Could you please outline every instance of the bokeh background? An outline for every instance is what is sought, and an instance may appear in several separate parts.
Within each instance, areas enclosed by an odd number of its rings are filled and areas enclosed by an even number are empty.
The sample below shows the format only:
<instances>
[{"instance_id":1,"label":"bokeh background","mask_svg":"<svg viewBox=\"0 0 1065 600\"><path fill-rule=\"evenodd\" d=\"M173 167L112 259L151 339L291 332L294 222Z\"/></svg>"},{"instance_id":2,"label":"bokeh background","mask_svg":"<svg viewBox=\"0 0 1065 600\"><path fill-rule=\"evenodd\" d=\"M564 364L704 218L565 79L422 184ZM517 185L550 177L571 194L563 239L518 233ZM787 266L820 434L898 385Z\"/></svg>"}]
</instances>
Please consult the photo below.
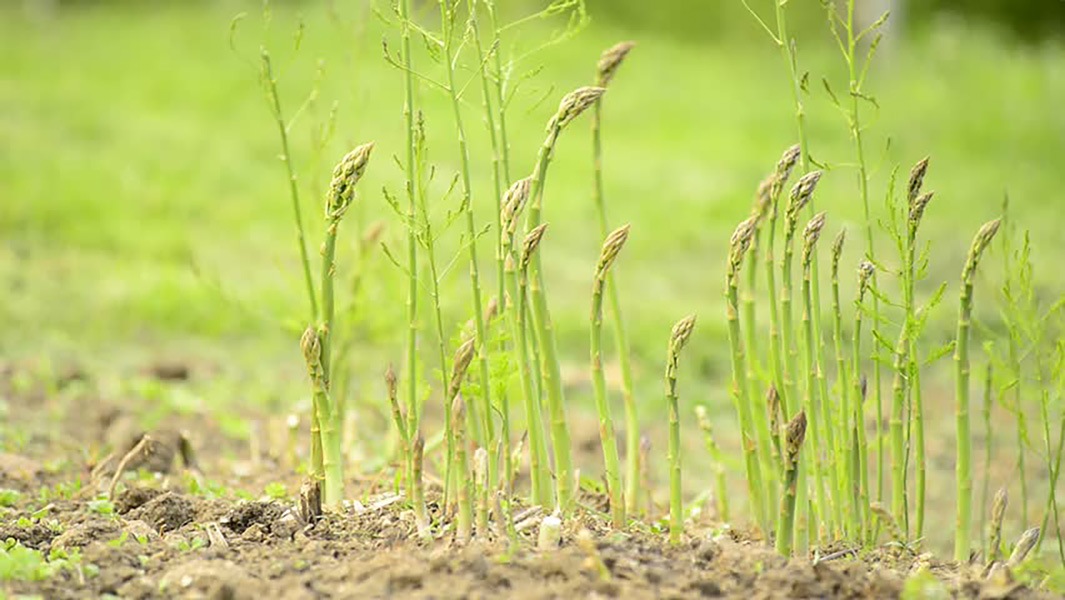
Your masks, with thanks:
<instances>
[{"instance_id":1,"label":"bokeh background","mask_svg":"<svg viewBox=\"0 0 1065 600\"><path fill-rule=\"evenodd\" d=\"M404 277L375 246L360 259L356 239L379 223L385 245L400 246L404 232L379 190L401 191L401 174L390 159L403 149L402 74L382 60L381 39L398 42L386 2L273 2L267 12L256 2L4 1L0 8L0 357L56 368L73 362L95 372L129 375L157 360L191 361L210 380L179 399L182 407L233 415L250 406L287 410L307 404L297 342L305 307L285 175L258 71L260 45L274 55L285 113L299 113L290 130L311 241L320 239L320 202L333 162L357 142L376 140L375 157L342 235L341 277L360 274L355 317L344 324L359 342L351 363L358 376L353 401L381 405L380 372L402 360ZM599 52L621 39L638 43L612 85L604 105L607 191L612 219L633 224L631 239L616 269L629 324L643 413L655 437L665 417L659 401L661 364L671 323L693 311L702 317L690 357L688 398L712 406L728 450L738 459L726 387L728 368L721 292L728 234L748 214L756 185L796 136L787 72L777 50L739 0L588 0L589 24L573 37L524 57L516 71L531 76L513 98L509 119L514 177L531 170L546 122L564 91L593 82ZM1065 280L1057 259L1065 250L1061 213L1065 174L1065 1L921 0L891 3L896 14L866 84L879 108L865 107L875 206L879 212L892 168L932 156L927 186L938 191L923 230L933 245L925 294L946 280L950 299L973 231L998 213L1008 194L1016 225L1032 233L1039 294L1056 299ZM588 290L600 243L591 200L590 137L579 122L558 147L547 192L545 266L576 414L586 399ZM829 212L829 231L848 228L847 274L857 265L864 228L846 122L822 93L821 78L844 90L846 74L818 1L791 1L800 66L812 82L805 100L813 157L829 166L816 202ZM441 216L456 203L442 194L458 165L448 99L428 85L421 89ZM491 222L491 166L478 95L470 92L464 102L474 159L475 208L479 221ZM504 52L520 56L566 25L558 17L532 20L513 30ZM464 266L445 281L444 313L456 330L469 317ZM948 299L933 314L927 338L929 349L950 339L955 304ZM981 321L995 328L998 256L981 282ZM949 437L949 377L926 379L944 434ZM537 10L537 2L505 1L500 8L512 19ZM417 17L431 27L439 16L431 3L422 3ZM862 2L864 18L873 19L889 2ZM697 436L687 436L695 468L704 463ZM441 76L423 51L415 59L430 78ZM752 7L770 19L771 1L749 0ZM443 239L444 254L458 247L457 229ZM487 242L482 247L483 271L492 272ZM319 142L332 113L332 137ZM1009 479L1010 457L998 477Z\"/></svg>"}]
</instances>

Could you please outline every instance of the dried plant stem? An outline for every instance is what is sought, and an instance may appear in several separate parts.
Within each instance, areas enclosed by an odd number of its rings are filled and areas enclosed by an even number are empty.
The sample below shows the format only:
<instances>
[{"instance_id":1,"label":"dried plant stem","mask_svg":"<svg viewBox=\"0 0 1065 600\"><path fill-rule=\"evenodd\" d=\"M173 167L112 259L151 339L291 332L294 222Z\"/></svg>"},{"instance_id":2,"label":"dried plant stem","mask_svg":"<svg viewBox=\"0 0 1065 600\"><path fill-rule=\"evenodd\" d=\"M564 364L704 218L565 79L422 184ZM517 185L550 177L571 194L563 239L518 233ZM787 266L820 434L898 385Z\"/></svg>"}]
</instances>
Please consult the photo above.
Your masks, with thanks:
<instances>
[{"instance_id":1,"label":"dried plant stem","mask_svg":"<svg viewBox=\"0 0 1065 600\"><path fill-rule=\"evenodd\" d=\"M478 447L474 454L474 486L477 503L476 512L477 535L487 540L489 529L489 503L490 487L488 479L488 451L482 447Z\"/></svg>"},{"instance_id":2,"label":"dried plant stem","mask_svg":"<svg viewBox=\"0 0 1065 600\"><path fill-rule=\"evenodd\" d=\"M411 500L418 534L422 541L427 543L433 540L426 508L423 479L424 445L424 439L419 431L415 438L412 449L413 479L411 483Z\"/></svg>"},{"instance_id":3,"label":"dried plant stem","mask_svg":"<svg viewBox=\"0 0 1065 600\"><path fill-rule=\"evenodd\" d=\"M637 513L639 498L639 441L640 435L637 408L634 393L628 339L614 273L608 272L606 276L605 288L620 370L625 424L626 471L624 496L626 513ZM597 100L593 106L592 121L592 133L594 197L601 237L606 238L609 228L605 200L601 133L602 123L602 100ZM632 47L631 42L623 42L606 51L600 59L597 86L606 87L620 63Z\"/></svg>"},{"instance_id":4,"label":"dried plant stem","mask_svg":"<svg viewBox=\"0 0 1065 600\"><path fill-rule=\"evenodd\" d=\"M969 344L973 298L973 281L980 257L998 230L1001 221L996 219L983 225L974 238L961 277L962 289L960 295L958 324L954 358L956 367L956 393L957 459L956 471L957 507L954 558L961 563L969 558L972 520L971 509L972 484L971 441L969 410L969 381L970 377Z\"/></svg>"},{"instance_id":5,"label":"dried plant stem","mask_svg":"<svg viewBox=\"0 0 1065 600\"><path fill-rule=\"evenodd\" d=\"M677 373L680 352L687 343L695 324L695 315L689 315L675 324L671 333L665 373L666 397L669 407L669 435L668 458L670 473L670 543L675 546L679 545L683 529L680 435L679 401L677 391ZM754 489L760 491L760 485Z\"/></svg>"},{"instance_id":6,"label":"dried plant stem","mask_svg":"<svg viewBox=\"0 0 1065 600\"><path fill-rule=\"evenodd\" d=\"M1008 488L1004 487L997 491L993 502L989 530L990 536L988 550L986 554L987 558L987 563L989 566L999 559L1002 549L1002 526L1006 509L1008 505Z\"/></svg>"},{"instance_id":7,"label":"dried plant stem","mask_svg":"<svg viewBox=\"0 0 1065 600\"><path fill-rule=\"evenodd\" d=\"M799 462L800 452L804 441L807 422L805 412L800 411L787 427L784 478L784 487L781 498L781 505L777 523L776 536L775 542L777 551L784 556L790 556L792 552L794 533L794 518L796 505Z\"/></svg>"},{"instance_id":8,"label":"dried plant stem","mask_svg":"<svg viewBox=\"0 0 1065 600\"><path fill-rule=\"evenodd\" d=\"M609 234L604 242L593 282L590 344L592 377L599 420L600 439L604 456L605 473L610 503L611 515L614 526L620 528L626 525L626 509L621 482L619 457L602 363L602 309L604 290L610 269L628 237L629 226L625 225Z\"/></svg>"},{"instance_id":9,"label":"dried plant stem","mask_svg":"<svg viewBox=\"0 0 1065 600\"><path fill-rule=\"evenodd\" d=\"M458 140L462 189L462 203L466 219L466 243L469 256L469 270L479 368L481 408L485 439L481 441L484 447L491 448L496 446L491 397L491 384L487 350L487 339L477 254L477 241L478 235L472 202L469 154L459 98L459 90L456 86L454 70L454 31L455 11L449 0L440 0L441 18L443 24L444 60L446 67L448 88ZM498 478L496 461L490 454L488 464L489 481L494 485ZM504 440L504 444L509 448L509 440Z\"/></svg>"},{"instance_id":10,"label":"dried plant stem","mask_svg":"<svg viewBox=\"0 0 1065 600\"><path fill-rule=\"evenodd\" d=\"M385 376L386 389L391 410L391 414L399 436L401 456L404 466L408 463L410 452L410 440L408 437L408 429L405 415L403 414L403 410L398 400L396 376L391 364L386 371Z\"/></svg>"},{"instance_id":11,"label":"dried plant stem","mask_svg":"<svg viewBox=\"0 0 1065 600\"><path fill-rule=\"evenodd\" d=\"M746 359L738 311L738 280L744 259L751 242L755 223L752 217L739 224L731 239L726 278L726 311L732 367L731 393L739 416L743 451L749 492L756 520L764 531L769 531L770 520L764 496L766 489L762 477L760 462L756 448L757 444L754 427L747 374Z\"/></svg>"},{"instance_id":12,"label":"dried plant stem","mask_svg":"<svg viewBox=\"0 0 1065 600\"><path fill-rule=\"evenodd\" d=\"M472 494L470 478L470 466L467 448L465 403L460 395L455 395L451 407L452 421L450 425L454 432L456 448L457 499L458 507L456 522L456 541L461 544L467 542L471 536L473 523Z\"/></svg>"}]
</instances>

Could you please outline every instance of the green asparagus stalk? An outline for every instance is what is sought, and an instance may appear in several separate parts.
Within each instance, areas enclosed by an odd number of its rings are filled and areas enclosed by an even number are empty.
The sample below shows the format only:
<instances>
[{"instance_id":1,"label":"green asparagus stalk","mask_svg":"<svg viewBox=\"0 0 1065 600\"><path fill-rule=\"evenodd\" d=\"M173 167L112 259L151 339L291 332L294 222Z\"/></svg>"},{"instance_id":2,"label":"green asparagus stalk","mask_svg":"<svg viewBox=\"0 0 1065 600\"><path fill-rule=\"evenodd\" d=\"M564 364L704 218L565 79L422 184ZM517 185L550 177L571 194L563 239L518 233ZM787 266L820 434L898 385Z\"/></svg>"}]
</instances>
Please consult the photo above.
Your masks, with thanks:
<instances>
[{"instance_id":1,"label":"green asparagus stalk","mask_svg":"<svg viewBox=\"0 0 1065 600\"><path fill-rule=\"evenodd\" d=\"M528 327L526 321L526 273L522 273L520 291L518 270L519 256L514 247L514 240L518 218L528 199L530 180L526 178L517 181L509 188L503 201L502 228L502 246L505 259L504 273L506 278L507 294L510 300L506 312L512 335L518 354L518 372L524 402L527 430L529 434L531 498L533 504L544 506L550 505L549 499L553 494L548 468L548 460L539 401L533 381L539 371L532 366L529 355Z\"/></svg>"},{"instance_id":2,"label":"green asparagus stalk","mask_svg":"<svg viewBox=\"0 0 1065 600\"><path fill-rule=\"evenodd\" d=\"M640 435L637 408L634 393L628 341L614 274L608 271L606 278L606 293L621 374L622 397L625 414L625 430L626 466L624 500L626 513L635 513L638 508L639 464L638 459ZM606 238L609 227L606 210L603 178L601 128L602 99L595 102L592 123L593 158L595 186L594 195L601 236ZM604 51L597 65L597 87L606 88L625 58L634 46L634 42L621 42Z\"/></svg>"},{"instance_id":3,"label":"green asparagus stalk","mask_svg":"<svg viewBox=\"0 0 1065 600\"><path fill-rule=\"evenodd\" d=\"M800 145L794 145L786 150L778 162L774 173L770 190L770 204L767 219L767 235L765 247L765 266L767 282L767 291L770 301L770 353L773 369L773 382L778 394L783 414L788 414L788 400L783 394L785 393L783 355L781 347L781 331L779 301L777 293L774 249L780 197L790 175L801 154Z\"/></svg>"},{"instance_id":4,"label":"green asparagus stalk","mask_svg":"<svg viewBox=\"0 0 1065 600\"><path fill-rule=\"evenodd\" d=\"M680 352L688 342L695 324L695 315L689 315L675 324L672 330L669 345L665 375L667 401L669 405L669 436L668 459L670 473L670 543L675 546L679 545L683 529L681 474L679 401L677 391L677 372Z\"/></svg>"},{"instance_id":5,"label":"green asparagus stalk","mask_svg":"<svg viewBox=\"0 0 1065 600\"><path fill-rule=\"evenodd\" d=\"M769 519L766 509L765 487L763 482L759 458L756 452L757 440L755 435L747 374L745 350L743 346L738 310L738 281L745 254L750 247L756 220L749 218L739 224L731 238L726 279L726 315L728 326L732 365L732 394L739 417L749 492L755 513L755 518L764 531L768 531Z\"/></svg>"},{"instance_id":6,"label":"green asparagus stalk","mask_svg":"<svg viewBox=\"0 0 1065 600\"><path fill-rule=\"evenodd\" d=\"M321 346L322 331L313 327L306 328L300 343L307 366L312 385L315 412L318 416L322 453L321 469L313 471L314 477L322 482L324 501L325 506L336 507L343 498L343 471L341 447L339 434L333 415L333 409L321 361Z\"/></svg>"},{"instance_id":7,"label":"green asparagus stalk","mask_svg":"<svg viewBox=\"0 0 1065 600\"><path fill-rule=\"evenodd\" d=\"M820 395L821 391L817 379L817 375L823 368L819 362L818 343L819 335L815 335L812 288L819 283L812 280L812 262L815 256L816 245L825 224L825 212L819 212L810 219L803 231L803 244L801 261L803 308L802 319L804 344L806 353L803 368L807 378L804 410L809 416L815 482L818 510L823 516L821 520L821 529L829 531L842 520L842 514L838 509L834 518L831 508L840 506L825 489L826 469L833 493L838 489L838 478L835 470L824 463L826 456L831 457L834 445L827 399Z\"/></svg>"},{"instance_id":8,"label":"green asparagus stalk","mask_svg":"<svg viewBox=\"0 0 1065 600\"><path fill-rule=\"evenodd\" d=\"M805 437L807 422L805 412L801 411L788 423L786 436L785 475L785 485L781 498L781 504L776 533L776 549L782 556L790 556L792 551L794 532L794 519L796 504L799 461L799 456Z\"/></svg>"},{"instance_id":9,"label":"green asparagus stalk","mask_svg":"<svg viewBox=\"0 0 1065 600\"><path fill-rule=\"evenodd\" d=\"M972 482L969 386L970 381L969 342L973 301L973 281L981 256L999 229L1000 220L996 219L983 225L974 238L961 276L962 288L960 295L957 337L955 348L956 381L957 460L956 471L957 505L954 558L960 562L969 559L972 520L971 509Z\"/></svg>"},{"instance_id":10,"label":"green asparagus stalk","mask_svg":"<svg viewBox=\"0 0 1065 600\"><path fill-rule=\"evenodd\" d=\"M620 528L625 526L626 509L621 482L618 452L602 363L602 309L604 290L612 266L628 237L630 226L625 225L612 232L605 240L596 268L593 284L591 319L591 335L590 339L592 380L594 385L596 406L599 417L599 428L613 525Z\"/></svg>"},{"instance_id":11,"label":"green asparagus stalk","mask_svg":"<svg viewBox=\"0 0 1065 600\"><path fill-rule=\"evenodd\" d=\"M462 190L462 203L466 226L466 245L469 256L469 272L472 298L480 380L480 397L484 436L483 445L488 448L494 447L496 442L494 430L493 407L491 400L491 386L485 323L478 263L477 244L478 235L472 198L470 161L459 96L460 92L455 79L455 7L450 0L440 0L441 20L443 27L443 56L447 74L447 88L450 96L459 149ZM491 482L497 481L497 462L489 456L489 478ZM504 444L509 446L509 440L504 440Z\"/></svg>"},{"instance_id":12,"label":"green asparagus stalk","mask_svg":"<svg viewBox=\"0 0 1065 600\"><path fill-rule=\"evenodd\" d=\"M847 535L852 538L858 536L858 524L857 507L850 492L854 485L850 478L850 470L846 460L849 452L848 440L851 418L849 386L850 382L843 342L842 312L839 288L839 268L846 236L846 229L841 229L832 245L831 278L833 318L833 339L837 365L837 378L839 389L840 408L837 414L837 421L833 426L838 433L835 453L840 484L837 494L844 507L844 524Z\"/></svg>"},{"instance_id":13,"label":"green asparagus stalk","mask_svg":"<svg viewBox=\"0 0 1065 600\"><path fill-rule=\"evenodd\" d=\"M855 307L855 319L852 343L852 367L851 380L852 384L853 438L851 457L852 463L851 471L852 497L856 506L856 515L859 520L859 531L863 540L870 543L872 535L870 505L871 492L868 477L868 444L866 432L864 404L867 396L866 380L861 373L861 334L864 308L863 301L875 275L875 267L870 261L863 261L859 267L859 283Z\"/></svg>"},{"instance_id":14,"label":"green asparagus stalk","mask_svg":"<svg viewBox=\"0 0 1065 600\"><path fill-rule=\"evenodd\" d=\"M531 342L528 338L529 325L526 321L530 312L528 304L529 272L529 265L538 248L547 227L545 222L529 232L525 237L518 267L519 272L517 314L518 346L523 362L530 363L527 350ZM534 478L539 479L542 498L539 505L548 506L553 494L548 468L546 445L543 440L540 397L532 390L530 377L525 377L523 385L526 386L526 414L529 421L531 444L538 443L540 451L532 450L532 454L540 454L539 463L531 466ZM551 437L555 454L556 466L560 461L568 470L570 449L568 428L566 424L564 413L556 415L556 409L561 412L561 406L550 404L549 408L551 423ZM554 497L556 506L561 503L561 489L559 495ZM559 489L569 484L560 480L558 484Z\"/></svg>"},{"instance_id":15,"label":"green asparagus stalk","mask_svg":"<svg viewBox=\"0 0 1065 600\"><path fill-rule=\"evenodd\" d=\"M542 358L542 380L546 393L551 420L552 441L555 451L555 458L558 504L564 516L569 509L573 498L573 476L569 435L565 418L564 403L560 367L554 330L547 304L544 282L539 253L533 253L529 265L529 296L538 345ZM541 147L531 181L531 193L527 226L530 232L541 223L543 195L547 169L558 137L565 127L600 98L605 91L603 88L582 87L564 96L558 109L549 122L545 140Z\"/></svg>"}]
</instances>

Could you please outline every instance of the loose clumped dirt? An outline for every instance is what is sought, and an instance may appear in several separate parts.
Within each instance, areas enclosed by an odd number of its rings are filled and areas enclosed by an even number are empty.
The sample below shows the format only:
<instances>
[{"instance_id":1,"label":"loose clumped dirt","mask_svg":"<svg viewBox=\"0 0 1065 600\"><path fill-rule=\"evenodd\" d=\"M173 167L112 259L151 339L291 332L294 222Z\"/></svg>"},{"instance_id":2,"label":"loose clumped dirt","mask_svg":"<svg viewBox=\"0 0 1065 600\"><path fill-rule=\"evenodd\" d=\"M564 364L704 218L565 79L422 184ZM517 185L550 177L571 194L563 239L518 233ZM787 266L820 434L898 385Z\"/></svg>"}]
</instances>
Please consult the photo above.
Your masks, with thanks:
<instances>
[{"instance_id":1,"label":"loose clumped dirt","mask_svg":"<svg viewBox=\"0 0 1065 600\"><path fill-rule=\"evenodd\" d=\"M267 459L247 478L222 491L205 483L223 475L220 436L195 448L199 462L179 461L181 438L153 431L148 435L173 449L165 463L142 462L120 482L111 502L105 500L112 473L86 460L76 447L60 446L48 437L30 440L22 454L0 454L0 486L21 492L15 505L0 509L0 538L44 553L78 558L68 567L41 581L0 581L0 596L30 594L57 599L114 596L125 598L294 599L339 598L885 598L900 596L910 574L927 569L956 597L1050 598L1008 580L987 581L975 566L959 568L901 548L885 548L864 554L838 553L830 561L786 560L756 537L708 523L693 523L683 544L673 548L649 525L634 526L627 532L612 531L595 513L584 511L566 522L560 549L535 551L536 526L522 530L520 543L511 545L493 524L488 534L462 547L444 530L430 543L418 542L413 514L388 480L350 482L349 497L358 499L309 523L302 520L294 498L253 498L241 492L263 490L262 483L281 481L298 490L299 479ZM78 419L63 422L71 438L104 448L110 425L129 417L102 400ZM166 431L213 430L210 422L169 423ZM431 516L439 517L439 489L429 488ZM581 499L582 506L600 506L602 498L589 495ZM126 440L112 456L119 458L132 447ZM17 405L8 407L12 416L21 415ZM578 537L590 535L591 543L577 543ZM41 425L27 419L26 428Z\"/></svg>"}]
</instances>

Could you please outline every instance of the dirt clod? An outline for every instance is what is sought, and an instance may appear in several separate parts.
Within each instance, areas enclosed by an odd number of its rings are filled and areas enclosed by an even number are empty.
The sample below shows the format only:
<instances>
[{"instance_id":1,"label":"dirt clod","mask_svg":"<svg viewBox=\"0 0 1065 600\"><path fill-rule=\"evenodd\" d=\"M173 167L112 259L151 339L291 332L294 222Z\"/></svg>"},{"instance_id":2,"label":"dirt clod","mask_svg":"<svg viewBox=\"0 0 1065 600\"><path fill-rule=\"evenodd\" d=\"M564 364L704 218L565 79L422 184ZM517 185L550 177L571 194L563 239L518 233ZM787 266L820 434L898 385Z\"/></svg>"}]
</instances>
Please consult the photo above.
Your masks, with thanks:
<instances>
[{"instance_id":1,"label":"dirt clod","mask_svg":"<svg viewBox=\"0 0 1065 600\"><path fill-rule=\"evenodd\" d=\"M105 542L119 538L121 534L121 528L118 521L97 519L99 520L91 520L71 526L52 540L51 547L68 549L84 547L94 542L99 541Z\"/></svg>"},{"instance_id":2,"label":"dirt clod","mask_svg":"<svg viewBox=\"0 0 1065 600\"><path fill-rule=\"evenodd\" d=\"M273 525L281 519L285 512L285 507L279 504L271 502L247 502L239 504L232 510L222 517L219 522L222 526L238 534L242 534L255 525L260 533L271 533Z\"/></svg>"},{"instance_id":3,"label":"dirt clod","mask_svg":"<svg viewBox=\"0 0 1065 600\"><path fill-rule=\"evenodd\" d=\"M165 492L158 495L139 507L130 511L129 516L133 519L139 519L145 521L161 534L176 530L193 521L195 517L194 509L191 501L183 496L178 495L172 492Z\"/></svg>"},{"instance_id":4,"label":"dirt clod","mask_svg":"<svg viewBox=\"0 0 1065 600\"><path fill-rule=\"evenodd\" d=\"M129 487L119 494L114 503L116 511L120 514L125 514L132 510L140 507L149 501L161 494L161 490L139 487Z\"/></svg>"}]
</instances>

